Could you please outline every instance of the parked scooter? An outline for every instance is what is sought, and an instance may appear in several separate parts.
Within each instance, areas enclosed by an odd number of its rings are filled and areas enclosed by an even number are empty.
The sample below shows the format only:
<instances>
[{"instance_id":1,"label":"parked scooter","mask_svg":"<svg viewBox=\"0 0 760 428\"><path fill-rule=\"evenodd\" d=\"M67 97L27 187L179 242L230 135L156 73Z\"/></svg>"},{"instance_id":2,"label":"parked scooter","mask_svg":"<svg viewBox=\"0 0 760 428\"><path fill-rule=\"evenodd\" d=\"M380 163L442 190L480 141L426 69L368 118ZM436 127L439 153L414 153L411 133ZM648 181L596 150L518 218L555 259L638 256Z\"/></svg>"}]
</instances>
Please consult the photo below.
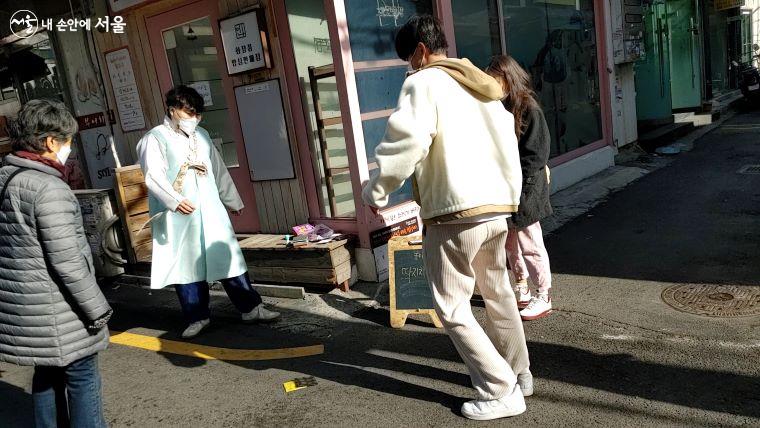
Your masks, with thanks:
<instances>
[{"instance_id":1,"label":"parked scooter","mask_svg":"<svg viewBox=\"0 0 760 428\"><path fill-rule=\"evenodd\" d=\"M760 72L757 67L754 66L754 61L760 58L760 54L756 54L752 56L752 61L748 63L739 63L736 61L732 61L733 66L738 69L738 79L739 87L744 97L749 101L760 101ZM755 52L760 51L760 46L756 44L752 46Z\"/></svg>"}]
</instances>

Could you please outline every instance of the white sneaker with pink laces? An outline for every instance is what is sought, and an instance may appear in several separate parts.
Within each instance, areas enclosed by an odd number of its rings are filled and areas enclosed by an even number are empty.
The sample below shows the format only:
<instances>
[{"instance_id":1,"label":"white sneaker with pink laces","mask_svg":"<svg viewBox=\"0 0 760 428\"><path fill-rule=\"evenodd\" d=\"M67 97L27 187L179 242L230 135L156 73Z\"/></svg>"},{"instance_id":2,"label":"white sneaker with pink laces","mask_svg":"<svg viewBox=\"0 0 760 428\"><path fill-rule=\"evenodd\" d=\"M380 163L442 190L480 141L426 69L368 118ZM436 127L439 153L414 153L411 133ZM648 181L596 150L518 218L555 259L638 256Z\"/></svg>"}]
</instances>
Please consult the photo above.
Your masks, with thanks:
<instances>
[{"instance_id":1,"label":"white sneaker with pink laces","mask_svg":"<svg viewBox=\"0 0 760 428\"><path fill-rule=\"evenodd\" d=\"M522 320L527 321L538 319L549 315L552 311L552 307L551 300L547 294L539 294L538 296L533 298L530 302L520 313Z\"/></svg>"},{"instance_id":2,"label":"white sneaker with pink laces","mask_svg":"<svg viewBox=\"0 0 760 428\"><path fill-rule=\"evenodd\" d=\"M528 287L527 281L522 281L517 283L514 289L515 296L517 300L517 305L519 309L522 309L529 305L532 299L531 291Z\"/></svg>"}]
</instances>

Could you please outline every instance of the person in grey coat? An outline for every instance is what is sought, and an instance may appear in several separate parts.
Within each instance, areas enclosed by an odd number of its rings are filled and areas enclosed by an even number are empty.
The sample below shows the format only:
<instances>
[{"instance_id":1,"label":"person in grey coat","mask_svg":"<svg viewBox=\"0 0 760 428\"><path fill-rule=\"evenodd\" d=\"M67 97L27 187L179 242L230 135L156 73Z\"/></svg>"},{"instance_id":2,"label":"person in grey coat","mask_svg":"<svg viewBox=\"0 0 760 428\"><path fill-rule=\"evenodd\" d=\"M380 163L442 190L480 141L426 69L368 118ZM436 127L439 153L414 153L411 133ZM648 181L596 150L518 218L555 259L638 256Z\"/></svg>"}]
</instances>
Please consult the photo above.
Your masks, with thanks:
<instances>
[{"instance_id":1,"label":"person in grey coat","mask_svg":"<svg viewBox=\"0 0 760 428\"><path fill-rule=\"evenodd\" d=\"M101 382L97 364L97 353L105 349L109 341L106 323L113 312L95 280L92 256L84 231L79 205L71 189L61 179L77 123L61 102L47 100L33 100L24 105L15 121L9 125L14 153L7 156L0 171L0 361L35 367L32 388L36 427L70 426L79 427L106 427L102 411Z\"/></svg>"}]
</instances>

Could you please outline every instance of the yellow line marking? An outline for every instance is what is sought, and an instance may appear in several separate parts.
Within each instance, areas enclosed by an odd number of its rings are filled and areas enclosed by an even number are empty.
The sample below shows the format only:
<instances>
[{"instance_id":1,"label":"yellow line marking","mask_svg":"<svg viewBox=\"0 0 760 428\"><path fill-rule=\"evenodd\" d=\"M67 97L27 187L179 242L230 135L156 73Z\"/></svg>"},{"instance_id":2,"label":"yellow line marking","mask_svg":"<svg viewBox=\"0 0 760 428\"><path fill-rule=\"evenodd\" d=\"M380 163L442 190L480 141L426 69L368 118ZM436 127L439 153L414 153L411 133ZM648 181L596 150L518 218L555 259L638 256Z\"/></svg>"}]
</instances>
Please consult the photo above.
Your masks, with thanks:
<instances>
[{"instance_id":1,"label":"yellow line marking","mask_svg":"<svg viewBox=\"0 0 760 428\"><path fill-rule=\"evenodd\" d=\"M144 335L125 332L111 331L110 343L143 349L156 352L163 352L194 357L209 360L244 361L253 361L297 358L324 354L324 344L317 345L289 348L254 350L215 347L165 339Z\"/></svg>"}]
</instances>

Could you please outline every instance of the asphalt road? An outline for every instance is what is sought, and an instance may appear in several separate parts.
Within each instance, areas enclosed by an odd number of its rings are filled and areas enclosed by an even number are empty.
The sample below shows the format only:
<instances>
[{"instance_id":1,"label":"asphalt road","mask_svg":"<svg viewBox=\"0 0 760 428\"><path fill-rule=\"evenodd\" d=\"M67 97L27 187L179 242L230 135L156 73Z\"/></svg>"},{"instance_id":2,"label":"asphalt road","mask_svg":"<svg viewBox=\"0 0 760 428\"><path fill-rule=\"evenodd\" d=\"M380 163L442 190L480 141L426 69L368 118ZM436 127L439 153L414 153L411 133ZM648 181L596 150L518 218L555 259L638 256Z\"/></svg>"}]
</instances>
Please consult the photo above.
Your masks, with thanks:
<instances>
[{"instance_id":1,"label":"asphalt road","mask_svg":"<svg viewBox=\"0 0 760 428\"><path fill-rule=\"evenodd\" d=\"M215 320L212 329L192 343L229 348L268 349L324 344L325 354L306 358L261 361L214 361L114 344L100 356L107 419L112 427L215 426L364 426L480 426L502 425L585 426L760 426L760 318L709 318L676 311L662 302L660 295L667 286L683 283L737 285L760 293L760 175L740 175L735 172L744 164L760 164L760 124L759 113L741 114L698 141L693 151L679 155L669 166L649 174L588 213L554 232L547 241L553 263L556 312L548 318L525 324L536 387L525 414L509 420L481 424L465 420L457 413L461 403L473 394L466 371L448 338L423 319L411 321L402 331L388 328L388 306L369 307L340 293L310 294L306 301L268 300L284 312L283 320L270 326L240 325L230 304L224 298L213 298ZM182 322L172 293L121 287L107 291L117 314L110 328L176 341ZM30 369L0 364L0 427L31 426ZM283 391L283 381L312 376L317 384L289 393ZM477 317L484 317L484 308L475 306Z\"/></svg>"}]
</instances>

